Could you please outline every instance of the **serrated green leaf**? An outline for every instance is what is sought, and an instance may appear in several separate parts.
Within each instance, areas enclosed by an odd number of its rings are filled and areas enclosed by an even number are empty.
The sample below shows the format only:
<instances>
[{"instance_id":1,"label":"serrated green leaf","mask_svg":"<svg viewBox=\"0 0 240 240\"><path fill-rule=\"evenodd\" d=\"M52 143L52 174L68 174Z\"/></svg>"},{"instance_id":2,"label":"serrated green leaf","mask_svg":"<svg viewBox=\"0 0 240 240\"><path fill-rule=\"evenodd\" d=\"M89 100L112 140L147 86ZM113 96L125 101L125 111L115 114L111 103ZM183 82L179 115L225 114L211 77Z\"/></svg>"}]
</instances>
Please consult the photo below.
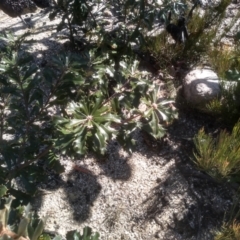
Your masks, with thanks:
<instances>
[{"instance_id":1,"label":"serrated green leaf","mask_svg":"<svg viewBox=\"0 0 240 240\"><path fill-rule=\"evenodd\" d=\"M165 133L165 129L159 124L159 120L157 114L154 112L152 112L151 119L149 120L146 119L147 121L148 122L141 127L155 138L158 139L163 137Z\"/></svg>"},{"instance_id":2,"label":"serrated green leaf","mask_svg":"<svg viewBox=\"0 0 240 240\"><path fill-rule=\"evenodd\" d=\"M168 120L168 116L162 111L157 109L158 110L154 110L157 111L159 113L162 118L163 121L167 121Z\"/></svg>"}]
</instances>

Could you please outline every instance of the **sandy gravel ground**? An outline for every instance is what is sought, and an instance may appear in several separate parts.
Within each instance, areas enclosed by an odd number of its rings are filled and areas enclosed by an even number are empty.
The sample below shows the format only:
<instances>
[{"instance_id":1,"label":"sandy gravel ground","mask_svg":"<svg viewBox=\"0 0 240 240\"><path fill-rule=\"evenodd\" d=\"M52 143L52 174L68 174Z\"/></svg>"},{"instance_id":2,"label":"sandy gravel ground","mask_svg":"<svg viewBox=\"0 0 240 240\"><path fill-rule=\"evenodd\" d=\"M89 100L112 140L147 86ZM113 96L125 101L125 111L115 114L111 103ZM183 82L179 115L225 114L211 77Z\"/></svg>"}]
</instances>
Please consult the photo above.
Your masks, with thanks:
<instances>
[{"instance_id":1,"label":"sandy gravel ground","mask_svg":"<svg viewBox=\"0 0 240 240\"><path fill-rule=\"evenodd\" d=\"M133 137L137 139L137 150L130 156L115 142L110 143L107 157L91 156L73 162L70 158L62 157L61 162L65 167L66 171L59 176L50 175L47 183L40 186L40 190L33 203L34 209L42 216L49 215L46 227L46 232L59 234L64 237L68 230L82 230L84 226L89 226L100 233L101 239L128 240L151 240L155 239L170 240L177 239L208 240L213 239L213 231L218 227L224 216L225 211L231 207L233 190L226 186L220 185L212 181L204 174L196 170L191 161L192 149L191 139L203 125L213 131L215 130L214 119L192 112L180 112L180 118L169 129L165 138L157 143L152 142L150 137L140 132L136 133ZM55 54L63 48L61 34L56 32L56 24L60 21L56 19L50 23L46 14L39 12L31 17L34 28L30 30L33 34L28 38L36 41L29 50L35 54L37 64L41 62L46 54ZM0 30L10 30L17 35L21 35L28 30L17 17L13 19L0 12Z\"/></svg>"}]
</instances>

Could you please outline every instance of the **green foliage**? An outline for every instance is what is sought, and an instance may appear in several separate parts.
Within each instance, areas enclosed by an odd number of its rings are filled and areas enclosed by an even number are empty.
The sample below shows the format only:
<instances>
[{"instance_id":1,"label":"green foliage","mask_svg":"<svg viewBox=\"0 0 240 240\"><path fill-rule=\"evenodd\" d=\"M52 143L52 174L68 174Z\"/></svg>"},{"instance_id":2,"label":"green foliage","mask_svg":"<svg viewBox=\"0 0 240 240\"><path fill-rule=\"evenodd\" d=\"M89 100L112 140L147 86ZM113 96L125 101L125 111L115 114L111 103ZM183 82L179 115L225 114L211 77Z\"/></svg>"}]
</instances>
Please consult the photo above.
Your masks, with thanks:
<instances>
[{"instance_id":1,"label":"green foliage","mask_svg":"<svg viewBox=\"0 0 240 240\"><path fill-rule=\"evenodd\" d=\"M5 33L1 36L0 73L0 198L7 193L15 196L18 200L27 199L35 193L37 183L46 180L46 169L51 169L58 173L64 170L58 160L61 153L74 157L87 154L89 150L105 155L109 141L116 139L123 148L131 153L136 142L131 137L137 129L145 130L155 138L162 138L165 133L165 126L178 116L172 99L163 98L159 93L159 86L152 83L147 72L140 71L133 47L149 51L155 58L157 63L164 69L175 61L184 60L191 67L207 59L218 70L224 71L229 68L237 70L229 73L232 79L239 80L238 54L234 55L230 65L225 61L230 59L232 54L220 54L218 49L221 38L229 29L225 29L223 35L216 39L216 34L224 17L226 7L230 4L230 0L222 0L219 6L205 11L205 15L194 14L188 25L190 33L189 41L184 45L173 46L166 41L166 31L155 38L145 36L146 30L151 30L156 20L167 23L167 13L171 10L175 19L190 8L189 1L165 1L160 5L155 1L136 0L122 1L106 1L118 9L119 23L115 29L105 27L109 22L97 17L92 10L98 5L86 0L57 0L58 7L49 17L53 18L60 12L62 18L57 31L67 28L72 49L76 50L77 54L62 52L52 58L48 66L41 68L35 64L32 54L28 53L25 38L29 33L17 38L10 34ZM214 177L220 180L228 178L236 180L239 175L240 143L239 138L240 124L238 123L231 134L223 130L216 140L201 130L194 140L197 151L195 155L197 165ZM21 236L33 239L51 239L49 235L42 233L44 221L34 218L29 205L12 211L12 216L23 216L14 231L7 230L13 236ZM67 240L79 239L87 240L100 238L98 233L93 234L90 227L85 227L82 235L78 232L68 233ZM11 220L9 211L12 199L8 199L1 211L1 231L6 230L7 222ZM240 109L230 104L233 97L229 95L223 99L227 102L227 112L234 116L233 108L237 115ZM22 192L14 183L20 182L23 187ZM104 15L106 9L102 8L97 15ZM215 110L223 111L215 101ZM236 224L232 227L237 230L240 226ZM235 90L234 99L239 95ZM60 239L57 235L54 240Z\"/></svg>"},{"instance_id":2,"label":"green foliage","mask_svg":"<svg viewBox=\"0 0 240 240\"><path fill-rule=\"evenodd\" d=\"M84 0L57 0L58 8L50 15L50 19L54 18L58 13L62 13L62 19L58 26L58 31L59 31L66 27L69 31L69 39L72 46L77 49L81 48L82 46L97 45L98 51L102 56L105 54L109 54L110 58L115 60L115 68L118 69L118 65L124 55L133 55L132 46L142 46L145 42L145 32L152 29L156 21L167 21L167 14L170 10L176 14L179 15L186 10L186 6L185 1L165 1L160 5L155 1L147 2L144 0L116 1L108 0L105 8L99 8L98 3L94 3ZM109 25L108 21L104 18L98 16L105 16L108 10L107 6L112 6L116 9L119 20L117 26L111 30L105 25ZM94 13L93 8L98 8L98 14ZM97 39L94 41L91 39Z\"/></svg>"},{"instance_id":3,"label":"green foliage","mask_svg":"<svg viewBox=\"0 0 240 240\"><path fill-rule=\"evenodd\" d=\"M232 57L236 54L233 50L231 51L226 50L223 48L218 48L220 49L215 48L209 51L209 56L211 64L216 72L217 72L219 77L222 79L226 76L225 75L226 71L230 69L232 66L234 61L233 61Z\"/></svg>"},{"instance_id":4,"label":"green foliage","mask_svg":"<svg viewBox=\"0 0 240 240\"><path fill-rule=\"evenodd\" d=\"M58 0L57 3L59 8L50 14L50 19L52 19L60 12L62 15L62 20L58 26L57 30L59 31L65 28L65 22L67 22L67 28L69 29L70 35L70 40L73 45L75 45L75 41L74 36L76 36L77 32L76 28L72 25L76 25L80 26L82 31L87 32L89 27L90 30L94 27L96 27L96 23L94 18L90 18L89 22L87 17L91 14L91 10L95 6L93 5L90 6L86 0Z\"/></svg>"},{"instance_id":5,"label":"green foliage","mask_svg":"<svg viewBox=\"0 0 240 240\"><path fill-rule=\"evenodd\" d=\"M14 198L10 197L5 200L4 208L0 210L0 238L1 240L6 239L26 239L37 240L42 233L46 219L36 219L34 215L32 213L30 204L24 207L18 208L22 210L23 211L19 211L21 217L18 223L13 226L9 229L8 225L9 221L9 216L12 210L11 205L13 199ZM17 220L16 218L15 221Z\"/></svg>"},{"instance_id":6,"label":"green foliage","mask_svg":"<svg viewBox=\"0 0 240 240\"><path fill-rule=\"evenodd\" d=\"M94 89L89 95L84 94L78 95L78 102L74 101L68 103L64 111L63 116L55 116L54 121L57 129L58 139L55 145L65 153L72 155L77 154L84 155L88 149L103 154L104 154L109 140L116 137L126 150L132 152L133 142L128 139L132 136L129 134L138 128L142 128L146 130L156 138L162 137L165 131L160 123L170 122L176 115L175 110L172 106L173 100L160 100L157 95L158 91L156 90L157 86L152 85L148 80L147 74L144 76L138 69L138 63L127 60L127 63L120 62L119 71L115 71L113 66L99 66L94 75L87 83L89 88ZM145 105L148 110L143 112L138 109L141 104ZM84 88L84 84L80 87Z\"/></svg>"},{"instance_id":7,"label":"green foliage","mask_svg":"<svg viewBox=\"0 0 240 240\"><path fill-rule=\"evenodd\" d=\"M215 240L226 240L224 239L231 240L238 240L240 237L240 231L239 216L240 216L239 201L240 199L239 192L233 200L233 203L231 208L230 211L225 214L224 219L222 226L220 230L216 232L214 239Z\"/></svg>"},{"instance_id":8,"label":"green foliage","mask_svg":"<svg viewBox=\"0 0 240 240\"><path fill-rule=\"evenodd\" d=\"M0 198L2 198L6 193L8 189L7 190L6 186L2 185L0 185Z\"/></svg>"},{"instance_id":9,"label":"green foliage","mask_svg":"<svg viewBox=\"0 0 240 240\"><path fill-rule=\"evenodd\" d=\"M30 203L26 206L20 206L14 210L11 206L12 202L14 198L10 197L3 199L1 196L1 203L3 200L4 204L3 209L0 210L0 240L4 240L6 239L10 240L14 239L29 240L51 240L51 237L47 234L43 232L44 228L47 218L39 219L37 215L32 213ZM84 227L82 236L79 232L75 231L68 232L66 238L68 240L98 240L100 235L97 233L93 234L91 227ZM62 237L58 236L54 236L53 240L62 240Z\"/></svg>"},{"instance_id":10,"label":"green foliage","mask_svg":"<svg viewBox=\"0 0 240 240\"><path fill-rule=\"evenodd\" d=\"M237 89L236 86L232 88L231 87L226 90L222 90L222 96L220 100L216 99L211 102L207 105L207 108L211 113L220 118L220 120L229 125L229 127L234 125L239 119L240 115L239 113L240 107L237 93L239 92L239 84L237 84Z\"/></svg>"},{"instance_id":11,"label":"green foliage","mask_svg":"<svg viewBox=\"0 0 240 240\"><path fill-rule=\"evenodd\" d=\"M238 70L236 69L234 70L228 70L225 75L227 79L229 79L231 81L239 81L240 79L240 74Z\"/></svg>"},{"instance_id":12,"label":"green foliage","mask_svg":"<svg viewBox=\"0 0 240 240\"><path fill-rule=\"evenodd\" d=\"M55 122L60 132L63 137L59 139L58 145L60 145L60 148L67 149L71 144L76 153L81 154L86 154L86 142L89 141L91 142L90 146L92 146L94 150L99 150L103 154L106 150L106 145L107 141L111 138L114 133L114 130L111 126L112 123L120 123L120 119L116 116L110 113L109 114L110 110L108 106L103 106L103 99L99 98L94 101L90 102L88 98L85 103L70 103L66 110L72 117L68 119L61 117L56 117Z\"/></svg>"},{"instance_id":13,"label":"green foliage","mask_svg":"<svg viewBox=\"0 0 240 240\"><path fill-rule=\"evenodd\" d=\"M86 46L75 54L62 52L52 57L50 65L40 69L34 62L33 56L27 50L28 46L25 41L25 35L17 39L11 34L5 34L1 37L4 42L0 62L0 150L1 154L0 163L0 184L6 185L13 196L26 200L36 192L37 182L43 182L47 177L45 169L51 169L58 173L62 172L63 168L58 161L60 154L67 154L73 157L86 154L89 150L105 155L109 141L115 139L129 152L133 151L135 142L132 138L132 133L137 129L144 129L156 138L161 138L165 132L164 126L176 116L172 100L160 99L157 95L158 86L151 83L147 72L140 72L130 44L143 42L143 36L140 30L143 22L152 19L156 14L152 9L150 5L146 7L143 0L140 5L138 1L134 2L130 1L120 7L122 12L126 18L125 23L108 33L101 24L97 27L93 24L95 20L89 18L93 6L89 7L86 1L59 1L60 10L63 14L63 24L67 21L70 32L75 33L72 27L73 23L88 29L84 33ZM21 191L17 185L12 180L17 178L23 187ZM136 24L134 29L126 27L130 23ZM132 9L136 9L136 15L130 15ZM143 105L147 108L144 112L139 109ZM91 39L97 36L96 41ZM76 43L74 38L70 40Z\"/></svg>"},{"instance_id":14,"label":"green foliage","mask_svg":"<svg viewBox=\"0 0 240 240\"><path fill-rule=\"evenodd\" d=\"M165 31L156 36L147 38L146 46L142 46L143 51L147 52L154 57L157 64L161 69L162 71L166 71L166 68L178 62L183 62L191 68L208 63L217 70L218 73L222 71L219 62L225 66L229 66L229 62L226 62L226 54L219 56L221 52L219 48L222 39L236 22L239 17L240 11L236 14L236 17L232 18L230 25L222 30L222 24L224 20L226 9L231 2L230 0L222 0L217 7L209 7L205 9L203 14L200 14L197 6L194 10L187 23L187 28L189 33L189 37L185 44L180 44L176 45L169 42L168 37L171 38ZM186 1L185 7L185 11L179 11L187 17L189 12L192 7L192 1ZM177 23L175 20L179 17L179 12L173 12L173 23ZM220 36L216 37L220 30L220 28L222 33ZM226 71L229 68L225 68Z\"/></svg>"},{"instance_id":15,"label":"green foliage","mask_svg":"<svg viewBox=\"0 0 240 240\"><path fill-rule=\"evenodd\" d=\"M62 168L51 150L53 146L53 141L48 137L52 135L53 126L48 111L50 107L50 100L52 95L52 91L44 91L43 89L52 79L45 79L42 73L33 61L33 57L21 48L21 44L11 44L5 46L5 54L1 57L0 68L0 76L1 80L0 87L0 147L1 157L0 162L1 166L0 171L0 184L6 184L8 188L11 188L11 180L18 177L27 192L33 194L35 191L36 182L42 181L46 177L40 169L47 166L52 168L59 172ZM35 163L40 159L44 160L44 164L39 165Z\"/></svg>"},{"instance_id":16,"label":"green foliage","mask_svg":"<svg viewBox=\"0 0 240 240\"><path fill-rule=\"evenodd\" d=\"M194 138L194 143L196 148L196 152L194 153L196 165L202 170L206 171L209 175L218 180L229 179L238 181L240 170L240 121L234 127L231 134L226 131L227 130L222 130L217 138L215 139L211 136L206 134L202 128Z\"/></svg>"},{"instance_id":17,"label":"green foliage","mask_svg":"<svg viewBox=\"0 0 240 240\"><path fill-rule=\"evenodd\" d=\"M238 70L229 70L225 73L225 77L227 80L222 81L222 95L220 99L218 100L219 99L214 100L207 105L207 107L210 111L212 113L217 116L221 118L221 120L228 124L228 125L232 126L239 120L240 114L240 100L239 96L240 90L240 84L239 80L240 76Z\"/></svg>"},{"instance_id":18,"label":"green foliage","mask_svg":"<svg viewBox=\"0 0 240 240\"><path fill-rule=\"evenodd\" d=\"M236 222L235 222L230 225L226 224L223 225L221 231L218 232L214 238L214 240L236 240L240 239L240 224Z\"/></svg>"},{"instance_id":19,"label":"green foliage","mask_svg":"<svg viewBox=\"0 0 240 240\"><path fill-rule=\"evenodd\" d=\"M90 227L86 227L83 229L83 233L82 236L79 232L75 231L68 232L66 238L68 240L98 240L100 235L98 234L100 233L95 233L93 236L92 229Z\"/></svg>"},{"instance_id":20,"label":"green foliage","mask_svg":"<svg viewBox=\"0 0 240 240\"><path fill-rule=\"evenodd\" d=\"M177 118L177 114L174 110L173 104L172 106L171 104L175 101L171 100L167 100L159 101L158 92L159 94L159 89L155 89L147 95L146 96L143 100L142 102L146 105L147 109L147 110L143 112L144 121L143 129L147 131L149 133L155 138L160 138L164 136L165 132L164 127L160 124L159 123L159 119L160 119L166 123L169 121L174 120L172 119Z\"/></svg>"}]
</instances>

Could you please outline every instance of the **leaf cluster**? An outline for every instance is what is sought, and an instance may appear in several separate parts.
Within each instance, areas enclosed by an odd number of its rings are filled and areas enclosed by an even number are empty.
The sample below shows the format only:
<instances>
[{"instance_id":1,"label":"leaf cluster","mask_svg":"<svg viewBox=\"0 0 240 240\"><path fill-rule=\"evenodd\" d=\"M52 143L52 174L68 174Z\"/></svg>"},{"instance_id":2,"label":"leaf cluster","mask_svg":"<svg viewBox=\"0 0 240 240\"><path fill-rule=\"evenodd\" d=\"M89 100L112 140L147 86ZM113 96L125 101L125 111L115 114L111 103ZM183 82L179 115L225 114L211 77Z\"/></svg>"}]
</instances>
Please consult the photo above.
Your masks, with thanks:
<instances>
[{"instance_id":1,"label":"leaf cluster","mask_svg":"<svg viewBox=\"0 0 240 240\"><path fill-rule=\"evenodd\" d=\"M110 140L115 139L129 152L133 151L135 142L132 138L132 133L137 129L143 129L149 132L154 138L161 138L165 132L164 126L176 117L176 110L171 99L160 99L159 94L159 87L150 81L148 73L139 71L138 64L134 57L127 53L130 45L125 48L125 40L118 42L113 41L108 49L104 39L98 43L77 53L64 52L52 57L50 64L42 68L36 65L32 55L23 46L24 36L19 40L9 36L13 39L11 45L5 44L5 52L0 61L0 76L1 80L0 87L0 150L1 154L0 163L0 184L6 184L8 188L12 190L12 195L17 194L19 188L17 181L13 184L12 180L17 178L21 183L24 192L34 194L36 190L36 183L44 181L47 177L47 169L53 170L58 173L62 172L63 168L58 161L60 154L67 154L73 157L86 154L90 151L105 154ZM116 33L123 37L126 32L121 28ZM117 39L113 34L112 39Z\"/></svg>"},{"instance_id":2,"label":"leaf cluster","mask_svg":"<svg viewBox=\"0 0 240 240\"><path fill-rule=\"evenodd\" d=\"M226 80L223 80L221 84L222 86L222 95L220 99L218 100L214 100L208 104L207 108L215 115L221 118L222 121L226 123L230 126L233 126L238 120L240 116L240 100L239 96L240 90L240 85L239 81L240 77L239 71L236 69L234 70L230 70L226 71L225 76Z\"/></svg>"},{"instance_id":3,"label":"leaf cluster","mask_svg":"<svg viewBox=\"0 0 240 240\"><path fill-rule=\"evenodd\" d=\"M226 131L227 130L222 130L217 138L215 139L211 136L206 134L202 128L194 138L194 143L196 148L196 152L194 154L196 163L199 168L205 171L214 178L218 180L228 179L236 181L239 181L240 165L240 143L239 139L240 127L239 121L234 127L231 134Z\"/></svg>"},{"instance_id":4,"label":"leaf cluster","mask_svg":"<svg viewBox=\"0 0 240 240\"><path fill-rule=\"evenodd\" d=\"M161 138L164 134L164 129L161 124L165 122L170 121L175 117L175 109L172 104L174 100L161 100L158 96L159 91L158 87L150 83L147 73L143 73L138 70L138 62L126 59L126 62L120 62L120 67L117 72L114 68L114 64L106 66L106 64L98 65L92 76L89 76L88 80L81 84L81 88L88 89L88 93L77 94L75 98L67 102L62 116L58 116L54 117L54 122L58 131L58 139L55 144L66 153L72 155L76 153L81 155L86 154L87 150L91 150L103 154L106 152L108 143L110 139L117 139L127 151L132 151L133 143L131 133L138 128L145 129L156 138ZM142 104L147 111L139 109ZM129 142L129 146L125 143ZM88 86L84 87L85 83Z\"/></svg>"},{"instance_id":5,"label":"leaf cluster","mask_svg":"<svg viewBox=\"0 0 240 240\"><path fill-rule=\"evenodd\" d=\"M170 64L176 65L177 66L179 62L183 62L190 68L207 63L213 67L220 71L222 70L220 66L219 61L226 66L226 62L216 54L222 51L215 51L217 46L218 48L221 41L229 32L231 28L236 22L239 17L238 15L231 19L231 23L223 29L222 26L226 12L226 9L232 1L226 0L221 0L215 8L210 6L202 13L198 6L194 9L192 13L190 14L193 3L192 1L185 1L183 6L180 1L177 9L171 11L173 16L173 24L177 24L177 20L180 16L184 16L186 20L186 25L189 36L187 40L184 44L173 44L169 39L170 37L165 30L152 37L148 36L146 45L144 46L144 50L150 53L155 58L157 63L161 68L166 69ZM169 6L177 6L177 3L169 2ZM165 17L166 13L164 13Z\"/></svg>"},{"instance_id":6,"label":"leaf cluster","mask_svg":"<svg viewBox=\"0 0 240 240\"><path fill-rule=\"evenodd\" d=\"M50 239L57 240L62 240L62 236L56 236L52 238L48 233L44 233L44 229L48 215L41 220L31 209L31 205L23 206L21 205L15 208L12 207L12 201L15 199L11 196L5 197L8 189L4 185L0 185L0 203L3 203L3 208L0 209L0 240L10 240L14 239L23 240L52 240ZM100 235L97 233L93 233L91 227L84 227L82 235L77 231L73 231L67 232L66 237L67 240L74 240L72 239L81 240L98 240Z\"/></svg>"}]
</instances>

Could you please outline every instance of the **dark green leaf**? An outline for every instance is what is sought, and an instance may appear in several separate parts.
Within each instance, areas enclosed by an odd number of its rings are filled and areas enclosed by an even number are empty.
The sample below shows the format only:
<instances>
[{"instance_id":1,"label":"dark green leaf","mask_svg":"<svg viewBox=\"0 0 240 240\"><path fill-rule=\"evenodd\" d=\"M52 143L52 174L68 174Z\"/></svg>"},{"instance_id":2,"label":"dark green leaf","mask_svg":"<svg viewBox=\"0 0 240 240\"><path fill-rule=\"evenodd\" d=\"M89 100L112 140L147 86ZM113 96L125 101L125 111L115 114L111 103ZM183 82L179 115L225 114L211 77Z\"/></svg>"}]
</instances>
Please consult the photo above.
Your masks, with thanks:
<instances>
[{"instance_id":1,"label":"dark green leaf","mask_svg":"<svg viewBox=\"0 0 240 240\"><path fill-rule=\"evenodd\" d=\"M27 79L28 78L39 69L37 67L35 64L32 64L25 73L24 78L23 76L23 80Z\"/></svg>"},{"instance_id":2,"label":"dark green leaf","mask_svg":"<svg viewBox=\"0 0 240 240\"><path fill-rule=\"evenodd\" d=\"M236 81L240 80L240 74L238 70L229 70L225 73L225 78L226 76L227 80L232 81Z\"/></svg>"},{"instance_id":3,"label":"dark green leaf","mask_svg":"<svg viewBox=\"0 0 240 240\"><path fill-rule=\"evenodd\" d=\"M6 193L8 189L7 190L6 186L2 185L0 185L0 198L2 198Z\"/></svg>"}]
</instances>

